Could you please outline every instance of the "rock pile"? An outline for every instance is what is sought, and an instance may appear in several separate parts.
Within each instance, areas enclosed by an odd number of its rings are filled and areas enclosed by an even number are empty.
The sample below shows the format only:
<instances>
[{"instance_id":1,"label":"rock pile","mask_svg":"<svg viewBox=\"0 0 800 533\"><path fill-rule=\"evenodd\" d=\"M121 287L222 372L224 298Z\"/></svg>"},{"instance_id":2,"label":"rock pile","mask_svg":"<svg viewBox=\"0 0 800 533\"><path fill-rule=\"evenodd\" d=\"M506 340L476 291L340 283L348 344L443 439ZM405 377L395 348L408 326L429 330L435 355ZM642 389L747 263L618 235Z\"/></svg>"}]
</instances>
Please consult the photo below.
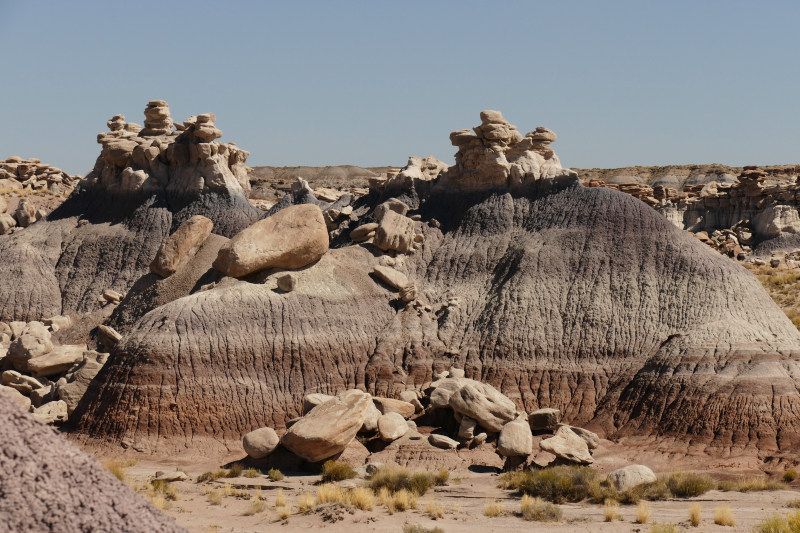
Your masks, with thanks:
<instances>
[{"instance_id":1,"label":"rock pile","mask_svg":"<svg viewBox=\"0 0 800 533\"><path fill-rule=\"evenodd\" d=\"M46 190L54 194L66 194L70 193L82 176L71 176L60 169L43 163L37 158L23 159L17 156L12 156L5 160L0 160L0 190L21 190L27 188L34 191L41 191Z\"/></svg>"},{"instance_id":2,"label":"rock pile","mask_svg":"<svg viewBox=\"0 0 800 533\"><path fill-rule=\"evenodd\" d=\"M8 324L0 322L0 371L2 375L2 389L12 394L23 409L28 410L40 421L47 424L59 424L67 421L86 391L89 384L106 362L108 354L88 350L85 345L55 345L51 334L72 326L71 317L57 316L40 322L12 322Z\"/></svg>"},{"instance_id":3,"label":"rock pile","mask_svg":"<svg viewBox=\"0 0 800 533\"><path fill-rule=\"evenodd\" d=\"M513 402L490 385L463 377L463 370L452 368L442 374L423 391L408 390L401 393L401 400L374 396L358 390L349 390L335 397L317 393L306 395L303 400L303 416L292 421L281 439L271 427L254 430L243 437L244 450L252 459L262 459L275 451L279 444L305 461L317 463L339 455L356 439L367 445L373 440L392 442L404 438L418 443L425 440L433 447L446 450L475 448L488 442L496 453L503 457L526 458L536 453L533 448L534 434L539 438L539 448L564 461L581 464L592 464L591 451L599 445L599 437L590 431L561 424L559 410L544 409L528 414L518 411ZM418 431L416 422L438 410L448 410L452 419L447 425L457 428L450 433L442 426L424 435ZM441 420L441 414L431 417Z\"/></svg>"}]
</instances>

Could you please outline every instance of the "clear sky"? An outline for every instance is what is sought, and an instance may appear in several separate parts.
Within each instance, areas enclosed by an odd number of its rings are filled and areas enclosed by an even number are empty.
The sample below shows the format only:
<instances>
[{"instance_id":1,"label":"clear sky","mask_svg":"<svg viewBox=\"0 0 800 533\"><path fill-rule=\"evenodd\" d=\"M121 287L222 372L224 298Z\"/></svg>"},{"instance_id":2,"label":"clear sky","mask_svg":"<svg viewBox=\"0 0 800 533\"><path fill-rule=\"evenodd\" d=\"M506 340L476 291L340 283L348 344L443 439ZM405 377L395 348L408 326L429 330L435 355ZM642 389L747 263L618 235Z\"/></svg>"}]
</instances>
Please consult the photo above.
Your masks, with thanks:
<instances>
[{"instance_id":1,"label":"clear sky","mask_svg":"<svg viewBox=\"0 0 800 533\"><path fill-rule=\"evenodd\" d=\"M409 155L432 155L451 164L456 150L448 141L450 131L478 125L481 109L497 109L523 133L545 125L559 135L554 147L564 166L581 168L706 163L735 165L800 163L800 42L798 1L467 1L450 2L214 1L0 1L0 156L37 157L70 173L87 174L99 153L96 137L111 116L122 112L130 122L143 123L143 109L150 99L166 99L177 122L203 112L214 112L225 140L251 151L249 165L403 165Z\"/></svg>"}]
</instances>

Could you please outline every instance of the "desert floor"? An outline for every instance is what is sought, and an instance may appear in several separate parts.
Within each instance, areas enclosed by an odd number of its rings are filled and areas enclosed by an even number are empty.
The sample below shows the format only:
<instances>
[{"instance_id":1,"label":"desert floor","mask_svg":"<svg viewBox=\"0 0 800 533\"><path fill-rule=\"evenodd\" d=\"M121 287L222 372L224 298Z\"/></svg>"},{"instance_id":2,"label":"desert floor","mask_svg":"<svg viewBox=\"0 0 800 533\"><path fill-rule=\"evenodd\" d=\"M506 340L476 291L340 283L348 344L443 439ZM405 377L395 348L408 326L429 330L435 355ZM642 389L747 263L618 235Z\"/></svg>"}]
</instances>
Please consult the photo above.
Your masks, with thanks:
<instances>
[{"instance_id":1,"label":"desert floor","mask_svg":"<svg viewBox=\"0 0 800 533\"><path fill-rule=\"evenodd\" d=\"M788 513L787 503L800 498L800 492L793 490L745 493L712 491L696 498L649 503L652 513L648 524L634 523L637 512L637 506L620 506L621 521L604 522L604 506L585 503L560 505L564 515L559 523L528 522L519 517L520 498L518 493L497 488L498 474L465 472L452 474L448 487L437 487L420 498L417 509L389 514L385 506L377 504L372 511L336 509L336 505L328 504L307 515L297 514L298 496L304 492L315 494L319 475L287 474L284 480L275 483L267 477L223 479L205 484L198 484L193 480L205 470L189 467L190 481L174 483L178 490L178 500L171 502L165 512L190 532L254 532L277 529L281 531L303 531L320 528L333 532L387 531L401 533L405 524L419 524L428 528L440 527L444 532L510 532L514 531L603 532L648 532L654 524L673 523L678 531L717 532L751 532L753 524L773 513ZM174 466L140 463L128 469L127 482L143 491L156 470L174 470ZM713 518L715 507L729 505L736 521L735 527L715 525ZM282 489L290 515L285 520L279 517L274 506L278 489ZM696 528L689 523L689 505L696 502L702 505L702 523ZM244 515L257 493L265 503L266 510L250 516ZM491 518L484 515L484 508L493 503L500 503L505 508L501 515ZM235 491L240 495L223 496L221 504L213 505L207 493L212 490L224 495L227 485L228 493ZM426 512L430 502L444 511L443 518L432 520ZM357 479L345 483L362 483ZM241 497L246 493L251 499Z\"/></svg>"}]
</instances>

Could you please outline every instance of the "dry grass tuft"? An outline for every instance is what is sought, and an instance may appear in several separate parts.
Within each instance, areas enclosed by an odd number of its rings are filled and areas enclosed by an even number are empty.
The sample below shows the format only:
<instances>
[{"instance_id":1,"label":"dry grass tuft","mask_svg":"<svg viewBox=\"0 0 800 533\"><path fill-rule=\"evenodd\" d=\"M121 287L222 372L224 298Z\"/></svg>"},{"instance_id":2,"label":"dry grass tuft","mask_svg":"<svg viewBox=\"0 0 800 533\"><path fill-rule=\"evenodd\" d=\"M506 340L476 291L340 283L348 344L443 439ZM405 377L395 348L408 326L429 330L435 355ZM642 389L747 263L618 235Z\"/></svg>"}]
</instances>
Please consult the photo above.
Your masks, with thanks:
<instances>
[{"instance_id":1,"label":"dry grass tuft","mask_svg":"<svg viewBox=\"0 0 800 533\"><path fill-rule=\"evenodd\" d=\"M694 503L689 506L689 517L691 525L697 528L701 522L701 518L702 508L699 503Z\"/></svg>"},{"instance_id":2,"label":"dry grass tuft","mask_svg":"<svg viewBox=\"0 0 800 533\"><path fill-rule=\"evenodd\" d=\"M389 465L380 468L370 476L368 484L373 491L378 492L385 487L389 492L393 494L403 490L412 492L418 496L422 496L432 487L446 485L449 478L449 471L442 469L436 473L428 472L411 472L406 468Z\"/></svg>"},{"instance_id":3,"label":"dry grass tuft","mask_svg":"<svg viewBox=\"0 0 800 533\"><path fill-rule=\"evenodd\" d=\"M212 471L206 472L200 475L196 480L197 483L200 483L212 481L222 478L226 476L226 472L222 469L218 469L217 471Z\"/></svg>"},{"instance_id":4,"label":"dry grass tuft","mask_svg":"<svg viewBox=\"0 0 800 533\"><path fill-rule=\"evenodd\" d=\"M622 518L619 512L619 503L613 500L609 499L604 502L604 520L607 522L612 522L615 520L621 520Z\"/></svg>"},{"instance_id":5,"label":"dry grass tuft","mask_svg":"<svg viewBox=\"0 0 800 533\"><path fill-rule=\"evenodd\" d=\"M263 512L267 509L267 504L258 496L256 496L248 508L243 512L243 516L251 516Z\"/></svg>"},{"instance_id":6,"label":"dry grass tuft","mask_svg":"<svg viewBox=\"0 0 800 533\"><path fill-rule=\"evenodd\" d=\"M372 490L366 487L359 487L349 491L348 495L349 503L357 508L366 511L370 511L374 508L375 502L375 496Z\"/></svg>"},{"instance_id":7,"label":"dry grass tuft","mask_svg":"<svg viewBox=\"0 0 800 533\"><path fill-rule=\"evenodd\" d=\"M286 505L286 500L285 495L283 489L279 489L276 491L275 498L275 508L287 506Z\"/></svg>"},{"instance_id":8,"label":"dry grass tuft","mask_svg":"<svg viewBox=\"0 0 800 533\"><path fill-rule=\"evenodd\" d=\"M731 508L727 505L722 505L724 506L719 506L714 509L714 523L718 525L726 526L735 527L735 520Z\"/></svg>"},{"instance_id":9,"label":"dry grass tuft","mask_svg":"<svg viewBox=\"0 0 800 533\"><path fill-rule=\"evenodd\" d=\"M439 527L428 528L418 524L413 525L411 524L403 524L403 533L444 533L443 529Z\"/></svg>"},{"instance_id":10,"label":"dry grass tuft","mask_svg":"<svg viewBox=\"0 0 800 533\"><path fill-rule=\"evenodd\" d=\"M240 464L236 463L231 466L231 467L226 474L227 479L228 478L234 478L242 476L243 468Z\"/></svg>"},{"instance_id":11,"label":"dry grass tuft","mask_svg":"<svg viewBox=\"0 0 800 533\"><path fill-rule=\"evenodd\" d=\"M283 473L279 470L274 468L269 470L267 474L270 479L275 482L283 480L285 477Z\"/></svg>"},{"instance_id":12,"label":"dry grass tuft","mask_svg":"<svg viewBox=\"0 0 800 533\"><path fill-rule=\"evenodd\" d=\"M674 523L655 523L650 527L649 533L677 533L676 527Z\"/></svg>"},{"instance_id":13,"label":"dry grass tuft","mask_svg":"<svg viewBox=\"0 0 800 533\"><path fill-rule=\"evenodd\" d=\"M784 473L783 478L784 482L789 483L793 482L798 476L798 474L797 470L793 469L789 469Z\"/></svg>"},{"instance_id":14,"label":"dry grass tuft","mask_svg":"<svg viewBox=\"0 0 800 533\"><path fill-rule=\"evenodd\" d=\"M276 507L276 512L281 520L286 520L291 514L291 510L284 506L280 506L282 507Z\"/></svg>"},{"instance_id":15,"label":"dry grass tuft","mask_svg":"<svg viewBox=\"0 0 800 533\"><path fill-rule=\"evenodd\" d=\"M502 504L498 502L493 503L489 504L484 508L483 513L485 516L493 518L499 516L504 513L504 508Z\"/></svg>"},{"instance_id":16,"label":"dry grass tuft","mask_svg":"<svg viewBox=\"0 0 800 533\"><path fill-rule=\"evenodd\" d=\"M645 501L641 501L637 508L637 512L635 520L635 523L641 524L645 524L649 522L651 515L651 509L649 504Z\"/></svg>"},{"instance_id":17,"label":"dry grass tuft","mask_svg":"<svg viewBox=\"0 0 800 533\"><path fill-rule=\"evenodd\" d=\"M207 494L207 498L208 502L212 505L222 505L223 495L219 491L213 490Z\"/></svg>"},{"instance_id":18,"label":"dry grass tuft","mask_svg":"<svg viewBox=\"0 0 800 533\"><path fill-rule=\"evenodd\" d=\"M544 501L540 498L535 498L528 495L524 495L521 501L521 514L523 518L528 521L553 522L559 521L562 516L562 511L558 506Z\"/></svg>"},{"instance_id":19,"label":"dry grass tuft","mask_svg":"<svg viewBox=\"0 0 800 533\"><path fill-rule=\"evenodd\" d=\"M327 483L318 486L316 493L316 503L317 505L334 502L339 503L347 503L347 497L344 490L336 485Z\"/></svg>"},{"instance_id":20,"label":"dry grass tuft","mask_svg":"<svg viewBox=\"0 0 800 533\"><path fill-rule=\"evenodd\" d=\"M243 471L242 475L247 478L255 478L261 476L262 474L261 470L260 470L256 468L248 468Z\"/></svg>"},{"instance_id":21,"label":"dry grass tuft","mask_svg":"<svg viewBox=\"0 0 800 533\"><path fill-rule=\"evenodd\" d=\"M742 476L733 481L723 481L718 483L718 489L722 491L733 491L747 493L747 492L779 490L788 489L788 485L783 481L760 476Z\"/></svg>"},{"instance_id":22,"label":"dry grass tuft","mask_svg":"<svg viewBox=\"0 0 800 533\"><path fill-rule=\"evenodd\" d=\"M425 514L434 520L438 519L443 518L444 514L444 510L443 506L439 504L432 499L427 501L425 508Z\"/></svg>"},{"instance_id":23,"label":"dry grass tuft","mask_svg":"<svg viewBox=\"0 0 800 533\"><path fill-rule=\"evenodd\" d=\"M136 465L137 461L134 459L128 459L114 458L103 463L103 466L113 474L121 481L125 481L127 476L127 468Z\"/></svg>"},{"instance_id":24,"label":"dry grass tuft","mask_svg":"<svg viewBox=\"0 0 800 533\"><path fill-rule=\"evenodd\" d=\"M331 460L324 462L322 469L321 481L324 483L328 483L355 478L358 474L348 464Z\"/></svg>"},{"instance_id":25,"label":"dry grass tuft","mask_svg":"<svg viewBox=\"0 0 800 533\"><path fill-rule=\"evenodd\" d=\"M315 499L313 495L305 492L298 495L298 513L303 514L307 514L311 512L315 504Z\"/></svg>"}]
</instances>

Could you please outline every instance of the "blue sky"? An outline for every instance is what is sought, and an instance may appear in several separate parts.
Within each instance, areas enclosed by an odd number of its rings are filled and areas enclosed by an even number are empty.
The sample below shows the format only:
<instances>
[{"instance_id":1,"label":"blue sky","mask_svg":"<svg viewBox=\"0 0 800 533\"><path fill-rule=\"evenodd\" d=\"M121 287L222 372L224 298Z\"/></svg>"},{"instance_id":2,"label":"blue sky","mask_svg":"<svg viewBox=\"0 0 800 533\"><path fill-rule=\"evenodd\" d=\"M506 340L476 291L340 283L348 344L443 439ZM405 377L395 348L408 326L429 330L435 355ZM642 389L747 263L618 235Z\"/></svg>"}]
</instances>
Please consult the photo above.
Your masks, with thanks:
<instances>
[{"instance_id":1,"label":"blue sky","mask_svg":"<svg viewBox=\"0 0 800 533\"><path fill-rule=\"evenodd\" d=\"M497 109L524 133L544 125L559 134L554 147L565 167L607 167L704 163L738 165L800 163L800 36L797 31L800 2L679 1L447 2L202 2L0 1L0 156L37 157L70 173L87 174L100 151L95 139L112 115L123 112L129 122L143 123L143 107L152 99L166 99L176 122L203 112L214 112L224 138L251 152L250 165L403 165L409 155L433 155L451 164L456 150L448 141L450 131L477 125L481 109Z\"/></svg>"}]
</instances>

